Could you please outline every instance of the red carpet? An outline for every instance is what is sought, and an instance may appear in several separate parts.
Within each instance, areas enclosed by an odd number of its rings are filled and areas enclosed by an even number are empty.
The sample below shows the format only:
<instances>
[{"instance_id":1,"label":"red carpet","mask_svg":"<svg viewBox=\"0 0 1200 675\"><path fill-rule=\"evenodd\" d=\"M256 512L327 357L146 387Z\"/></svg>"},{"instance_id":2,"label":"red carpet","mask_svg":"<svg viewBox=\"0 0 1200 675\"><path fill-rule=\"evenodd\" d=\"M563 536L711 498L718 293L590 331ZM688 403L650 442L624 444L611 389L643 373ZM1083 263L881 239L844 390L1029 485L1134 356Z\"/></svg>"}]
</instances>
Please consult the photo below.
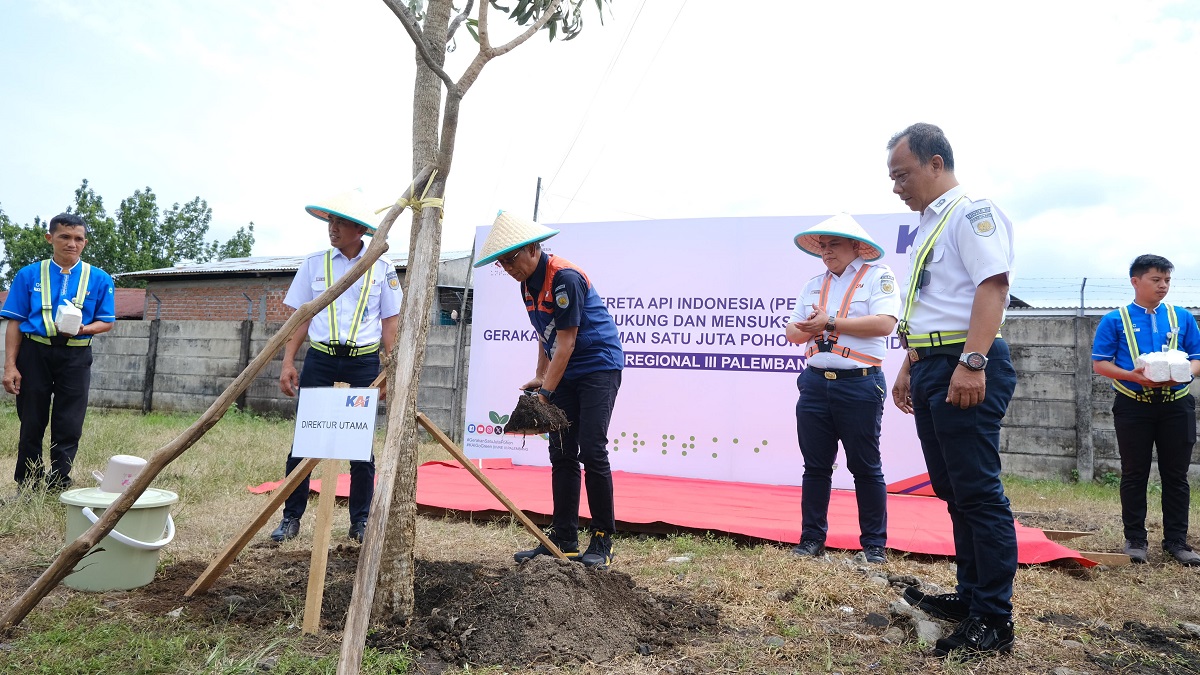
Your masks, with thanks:
<instances>
[{"instance_id":1,"label":"red carpet","mask_svg":"<svg viewBox=\"0 0 1200 675\"><path fill-rule=\"evenodd\" d=\"M636 474L618 471L613 473L617 522L640 525L659 523L671 526L735 534L788 543L798 542L800 532L801 488ZM954 554L951 525L944 503L932 497L888 494L888 547L900 551L947 556ZM505 508L469 472L453 463L429 462L418 469L417 504L462 512L506 512ZM516 505L528 513L550 515L552 508L548 467L511 466L502 469L485 466L485 474ZM857 508L853 491L834 490L830 499L828 547L858 550ZM1094 565L1076 552L1046 538L1040 529L1024 527L1017 522L1018 558L1021 564L1034 564L1070 558L1088 566ZM348 496L349 476L341 474L335 491L338 496ZM281 481L250 488L253 493L267 492L280 485ZM581 515L587 515L586 494L581 497ZM311 489L319 491L319 481L313 480Z\"/></svg>"}]
</instances>

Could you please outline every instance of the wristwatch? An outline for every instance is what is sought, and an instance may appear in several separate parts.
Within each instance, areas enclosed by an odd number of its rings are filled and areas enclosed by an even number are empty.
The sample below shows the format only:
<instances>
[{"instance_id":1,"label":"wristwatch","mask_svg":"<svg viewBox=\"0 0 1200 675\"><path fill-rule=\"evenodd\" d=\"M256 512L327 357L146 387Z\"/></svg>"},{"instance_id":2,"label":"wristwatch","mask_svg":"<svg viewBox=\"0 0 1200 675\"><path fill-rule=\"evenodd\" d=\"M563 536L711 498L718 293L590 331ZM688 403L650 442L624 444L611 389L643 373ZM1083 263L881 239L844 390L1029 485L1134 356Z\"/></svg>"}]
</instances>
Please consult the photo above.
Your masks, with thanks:
<instances>
[{"instance_id":1,"label":"wristwatch","mask_svg":"<svg viewBox=\"0 0 1200 675\"><path fill-rule=\"evenodd\" d=\"M988 360L986 356L977 352L970 352L961 354L958 364L967 368L973 371L981 371L985 369Z\"/></svg>"},{"instance_id":2,"label":"wristwatch","mask_svg":"<svg viewBox=\"0 0 1200 675\"><path fill-rule=\"evenodd\" d=\"M537 393L548 400L554 395L554 391L544 388L540 388Z\"/></svg>"},{"instance_id":3,"label":"wristwatch","mask_svg":"<svg viewBox=\"0 0 1200 675\"><path fill-rule=\"evenodd\" d=\"M828 316L826 325L825 326L825 331L830 332L834 332L836 329L836 322L834 316Z\"/></svg>"}]
</instances>

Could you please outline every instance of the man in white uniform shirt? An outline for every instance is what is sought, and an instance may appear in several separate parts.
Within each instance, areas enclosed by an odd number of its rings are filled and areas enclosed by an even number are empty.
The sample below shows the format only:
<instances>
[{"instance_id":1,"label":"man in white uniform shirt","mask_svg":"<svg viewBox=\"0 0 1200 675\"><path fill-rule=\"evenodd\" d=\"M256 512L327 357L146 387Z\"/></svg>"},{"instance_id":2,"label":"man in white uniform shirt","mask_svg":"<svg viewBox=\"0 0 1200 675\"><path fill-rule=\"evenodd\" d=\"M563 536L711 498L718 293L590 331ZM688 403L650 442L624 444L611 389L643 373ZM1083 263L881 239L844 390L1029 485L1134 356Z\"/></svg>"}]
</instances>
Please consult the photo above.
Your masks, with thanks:
<instances>
[{"instance_id":1,"label":"man in white uniform shirt","mask_svg":"<svg viewBox=\"0 0 1200 675\"><path fill-rule=\"evenodd\" d=\"M901 307L896 278L888 266L875 262L882 257L882 250L850 215L842 214L822 222L795 237L798 248L822 259L828 270L807 281L785 331L789 342L808 345L806 367L796 381L800 394L796 407L797 436L804 461L802 484L802 531L799 543L792 551L797 556L818 556L824 553L832 474L840 440L845 450L847 467L853 475L859 515L860 541L867 563L886 563L886 485L882 471L879 443L886 384L881 365L887 352L886 337L893 331Z\"/></svg>"},{"instance_id":2,"label":"man in white uniform shirt","mask_svg":"<svg viewBox=\"0 0 1200 675\"><path fill-rule=\"evenodd\" d=\"M381 256L366 273L325 309L297 329L285 347L280 382L281 391L288 396L295 396L298 387L327 387L344 381L353 387L368 387L380 372L380 354L390 354L397 332L402 295L396 269L386 256ZM362 236L375 232L378 218L357 190L305 207L310 214L327 222L331 248L308 255L300 266L284 299L284 304L295 309L319 295L346 273L361 257L366 247ZM373 457L368 461L351 461L349 505L350 519L349 538L362 542L374 489L375 466ZM293 538L299 534L299 523L307 505L309 482L307 477L285 501L283 520L271 536L276 542ZM297 373L294 362L299 349L307 341L309 345L302 373ZM285 469L289 475L302 460L289 453Z\"/></svg>"},{"instance_id":3,"label":"man in white uniform shirt","mask_svg":"<svg viewBox=\"0 0 1200 675\"><path fill-rule=\"evenodd\" d=\"M1000 337L1013 265L1013 231L1008 217L987 199L971 199L955 178L952 148L940 128L920 122L895 135L888 144L888 168L894 191L921 219L911 255L911 269L897 332L910 355L896 377L892 393L896 407L914 416L933 490L946 504L953 526L958 585L956 594L928 595L911 586L905 593L905 600L939 618L960 622L952 635L937 641L933 652L940 657L952 653L970 657L1011 651L1013 641L1011 594L1018 561L1014 519L1000 479L1000 426L1015 387L1016 377L1006 342Z\"/></svg>"}]
</instances>

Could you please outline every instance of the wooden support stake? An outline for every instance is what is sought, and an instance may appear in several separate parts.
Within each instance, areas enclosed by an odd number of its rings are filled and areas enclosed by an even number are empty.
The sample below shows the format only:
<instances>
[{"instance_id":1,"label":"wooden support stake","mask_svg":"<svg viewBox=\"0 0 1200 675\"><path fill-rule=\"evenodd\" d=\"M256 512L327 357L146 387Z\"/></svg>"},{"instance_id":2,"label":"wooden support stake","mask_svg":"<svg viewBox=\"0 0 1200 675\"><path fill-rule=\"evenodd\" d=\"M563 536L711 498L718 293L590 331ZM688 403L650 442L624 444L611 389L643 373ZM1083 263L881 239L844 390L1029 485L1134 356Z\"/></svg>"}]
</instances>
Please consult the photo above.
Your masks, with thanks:
<instances>
[{"instance_id":1,"label":"wooden support stake","mask_svg":"<svg viewBox=\"0 0 1200 675\"><path fill-rule=\"evenodd\" d=\"M418 412L416 416L418 423L425 429L465 468L523 524L527 530L537 538L539 542L554 554L558 558L566 561L566 557L556 545L518 508L471 462L446 434L422 413Z\"/></svg>"},{"instance_id":2,"label":"wooden support stake","mask_svg":"<svg viewBox=\"0 0 1200 675\"><path fill-rule=\"evenodd\" d=\"M1052 541L1064 541L1087 536L1091 536L1094 532L1059 530L1042 530L1046 537Z\"/></svg>"},{"instance_id":3,"label":"wooden support stake","mask_svg":"<svg viewBox=\"0 0 1200 675\"><path fill-rule=\"evenodd\" d=\"M1104 565L1110 567L1116 567L1127 566L1131 564L1131 560L1129 556L1121 553L1099 552L1079 551L1080 555L1087 559Z\"/></svg>"},{"instance_id":4,"label":"wooden support stake","mask_svg":"<svg viewBox=\"0 0 1200 675\"><path fill-rule=\"evenodd\" d=\"M275 512L294 491L299 483L310 475L321 460L317 458L307 458L295 468L281 487L273 492L271 498L259 513L207 568L185 594L185 598L192 598L195 594L206 592L220 575L225 571L236 557Z\"/></svg>"},{"instance_id":5,"label":"wooden support stake","mask_svg":"<svg viewBox=\"0 0 1200 675\"><path fill-rule=\"evenodd\" d=\"M336 460L324 460L310 562L309 576L302 629L303 633L316 634L320 627L320 618L326 574L328 555L337 481L341 463Z\"/></svg>"},{"instance_id":6,"label":"wooden support stake","mask_svg":"<svg viewBox=\"0 0 1200 675\"><path fill-rule=\"evenodd\" d=\"M185 594L185 598L191 598L194 594L206 592L220 575L225 571L236 557L281 504L293 493L299 483L313 471L321 460L317 458L306 458L287 478L286 482L272 494L272 498L265 507L207 568ZM369 387L378 387L385 377L386 373L380 373ZM320 517L321 503L326 490L322 489L318 501L318 518ZM350 386L345 383L335 383L335 387L340 386ZM337 472L334 472L335 489Z\"/></svg>"}]
</instances>

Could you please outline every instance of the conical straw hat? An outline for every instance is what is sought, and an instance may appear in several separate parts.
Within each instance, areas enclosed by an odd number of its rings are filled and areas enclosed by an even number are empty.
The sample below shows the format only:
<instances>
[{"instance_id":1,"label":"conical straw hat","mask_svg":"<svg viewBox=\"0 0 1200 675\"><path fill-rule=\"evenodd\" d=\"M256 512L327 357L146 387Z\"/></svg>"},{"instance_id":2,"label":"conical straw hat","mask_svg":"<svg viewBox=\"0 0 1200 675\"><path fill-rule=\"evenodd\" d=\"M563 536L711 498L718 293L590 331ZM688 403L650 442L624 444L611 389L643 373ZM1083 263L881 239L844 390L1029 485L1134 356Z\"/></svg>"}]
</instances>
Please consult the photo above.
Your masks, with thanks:
<instances>
[{"instance_id":1,"label":"conical straw hat","mask_svg":"<svg viewBox=\"0 0 1200 675\"><path fill-rule=\"evenodd\" d=\"M479 260L474 263L474 267L479 268L495 261L498 257L529 244L542 241L556 235L559 231L519 217L505 211L500 211L483 245Z\"/></svg>"},{"instance_id":2,"label":"conical straw hat","mask_svg":"<svg viewBox=\"0 0 1200 675\"><path fill-rule=\"evenodd\" d=\"M855 240L861 243L859 251L861 257L868 262L877 260L883 257L883 249L873 241L864 229L847 213L840 213L811 227L807 230L795 236L794 240L797 247L813 256L821 257L821 250L819 244L819 236L836 236Z\"/></svg>"},{"instance_id":3,"label":"conical straw hat","mask_svg":"<svg viewBox=\"0 0 1200 675\"><path fill-rule=\"evenodd\" d=\"M375 208L379 205L370 203L360 188L356 188L304 207L307 212L317 218L328 221L331 214L364 226L368 229L368 234L374 234L378 226L385 214L375 214Z\"/></svg>"}]
</instances>

